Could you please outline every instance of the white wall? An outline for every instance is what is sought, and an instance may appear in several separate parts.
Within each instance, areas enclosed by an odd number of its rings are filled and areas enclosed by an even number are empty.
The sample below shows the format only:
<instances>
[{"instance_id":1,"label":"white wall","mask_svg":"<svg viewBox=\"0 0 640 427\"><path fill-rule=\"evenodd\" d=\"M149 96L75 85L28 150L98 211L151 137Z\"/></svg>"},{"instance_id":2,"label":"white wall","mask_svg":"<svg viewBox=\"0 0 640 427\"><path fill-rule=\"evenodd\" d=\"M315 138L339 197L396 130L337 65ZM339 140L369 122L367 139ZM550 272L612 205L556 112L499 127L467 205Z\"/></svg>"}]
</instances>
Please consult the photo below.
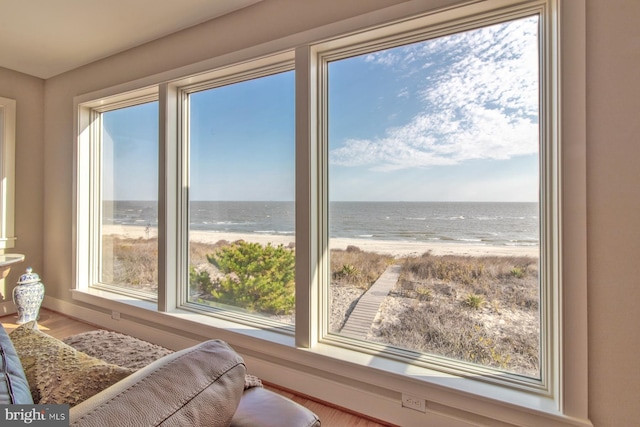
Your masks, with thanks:
<instances>
[{"instance_id":1,"label":"white wall","mask_svg":"<svg viewBox=\"0 0 640 427\"><path fill-rule=\"evenodd\" d=\"M637 163L640 156L640 93L638 80L640 65L640 3L636 0L587 0L587 148L588 246L589 392L590 418L596 426L625 426L637 424L640 417L640 370L637 366L640 352L640 310L638 306L640 299L640 226L637 219L640 211L640 168ZM267 0L249 8L50 79L45 82L44 139L36 106L31 107L34 115L33 128L19 123L20 139L18 170L31 168L32 155L39 166L44 155L44 177L36 170L33 177L21 171L18 176L18 214L22 219L17 223L19 233L24 233L26 223L31 232L39 235L44 220L42 248L24 246L27 256L35 260L45 257L42 272L49 296L72 303L68 289L72 286L72 259L73 119L73 96L85 93L190 64L389 5L402 2L397 0L344 1L340 0ZM38 98L37 83L28 79L19 86L34 103ZM5 83L0 69L0 90ZM428 4L447 3L443 1L424 1ZM33 185L40 178L42 186Z\"/></svg>"},{"instance_id":2,"label":"white wall","mask_svg":"<svg viewBox=\"0 0 640 427\"><path fill-rule=\"evenodd\" d=\"M8 302L8 307L12 308L12 300L11 293L19 277L27 266L31 266L38 274L43 268L43 248L42 244L43 234L43 138L44 116L43 104L44 96L44 80L0 67L0 96L16 100L16 136L15 153L16 157L15 188L15 233L17 238L15 247L6 249L4 253L21 253L27 255L24 262L13 266L8 277L0 282L0 314L5 306L2 302Z\"/></svg>"},{"instance_id":3,"label":"white wall","mask_svg":"<svg viewBox=\"0 0 640 427\"><path fill-rule=\"evenodd\" d=\"M636 0L599 1L589 0L587 4L587 164L588 207L589 369L589 400L592 419L598 426L625 426L638 425L640 418L640 367L640 333L638 329L640 322L640 213L640 90L640 2Z\"/></svg>"}]
</instances>

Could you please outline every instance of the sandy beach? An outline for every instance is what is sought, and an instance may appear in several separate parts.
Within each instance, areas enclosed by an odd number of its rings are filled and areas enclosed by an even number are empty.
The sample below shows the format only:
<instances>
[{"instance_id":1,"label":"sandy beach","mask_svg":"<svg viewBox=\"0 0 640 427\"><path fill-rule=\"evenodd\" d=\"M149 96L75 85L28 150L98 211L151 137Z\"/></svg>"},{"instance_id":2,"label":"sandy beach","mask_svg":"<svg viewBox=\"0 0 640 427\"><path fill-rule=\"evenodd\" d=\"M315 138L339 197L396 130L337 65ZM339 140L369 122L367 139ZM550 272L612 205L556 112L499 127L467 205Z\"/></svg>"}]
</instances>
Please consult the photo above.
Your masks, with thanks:
<instances>
[{"instance_id":1,"label":"sandy beach","mask_svg":"<svg viewBox=\"0 0 640 427\"><path fill-rule=\"evenodd\" d=\"M418 255L428 251L435 255L499 256L525 256L538 257L539 251L537 246L496 246L472 244L433 242L418 242L360 239L333 238L331 242L331 249L345 249L349 246L356 246L364 251L388 254L398 257ZM241 240L263 244L271 243L277 245L281 244L286 246L295 240L292 236L265 234L248 234L205 231L190 231L190 239L197 242L213 244L221 240L226 240L230 242ZM132 239L157 237L157 229L140 226L106 225L102 227L105 235L118 235Z\"/></svg>"}]
</instances>

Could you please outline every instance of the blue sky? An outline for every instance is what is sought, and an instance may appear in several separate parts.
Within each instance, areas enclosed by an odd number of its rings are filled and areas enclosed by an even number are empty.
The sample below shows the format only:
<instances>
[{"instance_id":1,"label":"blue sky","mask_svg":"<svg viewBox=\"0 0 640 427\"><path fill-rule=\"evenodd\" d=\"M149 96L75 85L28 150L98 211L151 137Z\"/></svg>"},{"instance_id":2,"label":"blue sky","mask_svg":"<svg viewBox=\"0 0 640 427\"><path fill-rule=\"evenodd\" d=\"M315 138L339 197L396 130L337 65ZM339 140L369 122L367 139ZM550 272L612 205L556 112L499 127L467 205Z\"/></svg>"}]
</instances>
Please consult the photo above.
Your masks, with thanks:
<instances>
[{"instance_id":1,"label":"blue sky","mask_svg":"<svg viewBox=\"0 0 640 427\"><path fill-rule=\"evenodd\" d=\"M537 19L530 18L329 63L329 124L330 200L447 201L536 201L538 197L538 82ZM294 200L294 75L292 71L197 93L191 95L191 153L191 200ZM154 199L157 191L157 108L155 103L105 114L105 162L114 164L105 171L115 175L105 186L105 199L135 200Z\"/></svg>"}]
</instances>

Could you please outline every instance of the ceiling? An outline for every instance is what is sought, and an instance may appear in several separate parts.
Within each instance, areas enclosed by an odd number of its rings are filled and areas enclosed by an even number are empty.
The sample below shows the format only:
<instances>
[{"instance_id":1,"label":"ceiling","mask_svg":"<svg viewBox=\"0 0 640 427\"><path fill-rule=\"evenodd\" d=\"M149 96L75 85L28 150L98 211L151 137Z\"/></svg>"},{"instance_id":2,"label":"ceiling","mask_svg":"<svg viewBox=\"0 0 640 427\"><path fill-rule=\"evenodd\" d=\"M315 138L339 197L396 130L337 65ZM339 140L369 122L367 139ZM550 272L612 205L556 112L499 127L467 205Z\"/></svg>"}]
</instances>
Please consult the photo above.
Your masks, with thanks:
<instances>
[{"instance_id":1,"label":"ceiling","mask_svg":"<svg viewBox=\"0 0 640 427\"><path fill-rule=\"evenodd\" d=\"M86 64L245 7L262 0L41 0L0 0L0 66L45 79Z\"/></svg>"}]
</instances>

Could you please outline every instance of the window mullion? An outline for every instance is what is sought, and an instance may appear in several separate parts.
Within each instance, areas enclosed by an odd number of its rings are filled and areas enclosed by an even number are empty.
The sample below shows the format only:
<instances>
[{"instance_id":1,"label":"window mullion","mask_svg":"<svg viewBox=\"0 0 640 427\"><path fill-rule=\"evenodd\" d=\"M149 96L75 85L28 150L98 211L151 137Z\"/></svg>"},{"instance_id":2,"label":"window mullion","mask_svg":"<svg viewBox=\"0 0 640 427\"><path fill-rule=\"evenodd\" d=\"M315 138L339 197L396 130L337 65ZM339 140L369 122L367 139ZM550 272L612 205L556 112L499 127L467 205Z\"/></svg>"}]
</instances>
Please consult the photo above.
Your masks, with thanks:
<instances>
[{"instance_id":1,"label":"window mullion","mask_svg":"<svg viewBox=\"0 0 640 427\"><path fill-rule=\"evenodd\" d=\"M318 257L317 246L318 206L317 188L318 170L316 158L317 138L315 132L317 128L315 101L317 97L316 82L313 63L314 57L309 46L303 46L296 49L295 55L296 93L296 188L296 309L296 345L300 347L312 347L318 340L318 273L314 266Z\"/></svg>"},{"instance_id":2,"label":"window mullion","mask_svg":"<svg viewBox=\"0 0 640 427\"><path fill-rule=\"evenodd\" d=\"M180 242L180 230L179 211L181 206L178 202L180 195L181 182L178 178L180 169L179 161L180 157L178 131L178 90L173 86L165 84L160 86L159 101L159 173L158 220L158 311L172 311L179 303L178 287L181 282L182 263L180 262L183 255Z\"/></svg>"},{"instance_id":3,"label":"window mullion","mask_svg":"<svg viewBox=\"0 0 640 427\"><path fill-rule=\"evenodd\" d=\"M91 213L90 224L91 241L90 252L90 265L93 266L90 271L88 286L96 285L100 281L102 264L100 261L102 255L101 240L101 227L102 207L100 202L102 195L102 179L95 179L90 180L89 201L89 212ZM102 113L92 109L91 113L92 131L90 149L90 157L91 165L90 170L94 171L95 176L102 177L103 136L102 121Z\"/></svg>"}]
</instances>

